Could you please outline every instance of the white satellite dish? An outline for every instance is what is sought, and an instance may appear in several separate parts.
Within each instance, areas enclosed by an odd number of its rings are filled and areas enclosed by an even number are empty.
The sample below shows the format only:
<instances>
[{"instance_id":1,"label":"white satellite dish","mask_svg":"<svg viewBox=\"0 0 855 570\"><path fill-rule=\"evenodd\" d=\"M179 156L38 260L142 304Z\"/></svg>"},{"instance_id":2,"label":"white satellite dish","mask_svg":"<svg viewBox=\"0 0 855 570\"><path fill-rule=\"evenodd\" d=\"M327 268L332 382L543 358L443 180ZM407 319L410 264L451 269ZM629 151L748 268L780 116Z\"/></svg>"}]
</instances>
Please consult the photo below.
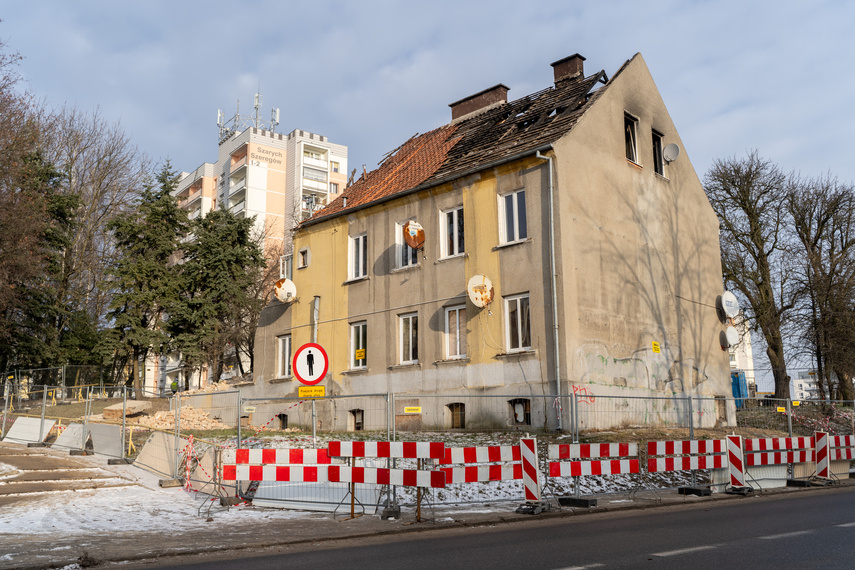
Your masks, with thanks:
<instances>
[{"instance_id":1,"label":"white satellite dish","mask_svg":"<svg viewBox=\"0 0 855 570\"><path fill-rule=\"evenodd\" d=\"M722 309L727 317L733 318L738 315L740 307L739 308L739 303L735 295L731 291L727 291L722 294L721 299Z\"/></svg>"},{"instance_id":2,"label":"white satellite dish","mask_svg":"<svg viewBox=\"0 0 855 570\"><path fill-rule=\"evenodd\" d=\"M740 336L737 330L734 326L727 326L725 332L726 338L729 346L737 345L740 339L739 336Z\"/></svg>"},{"instance_id":3,"label":"white satellite dish","mask_svg":"<svg viewBox=\"0 0 855 570\"><path fill-rule=\"evenodd\" d=\"M677 144L673 143L669 143L663 150L663 157L666 162L670 163L676 160L680 154L680 150Z\"/></svg>"},{"instance_id":4,"label":"white satellite dish","mask_svg":"<svg viewBox=\"0 0 855 570\"><path fill-rule=\"evenodd\" d=\"M484 275L479 274L474 276L468 281L467 292L470 300L476 307L483 308L492 302L494 297L494 289L491 280Z\"/></svg>"},{"instance_id":5,"label":"white satellite dish","mask_svg":"<svg viewBox=\"0 0 855 570\"><path fill-rule=\"evenodd\" d=\"M290 303L296 299L296 286L290 279L282 278L277 281L274 287L274 294L278 300L284 303Z\"/></svg>"}]
</instances>

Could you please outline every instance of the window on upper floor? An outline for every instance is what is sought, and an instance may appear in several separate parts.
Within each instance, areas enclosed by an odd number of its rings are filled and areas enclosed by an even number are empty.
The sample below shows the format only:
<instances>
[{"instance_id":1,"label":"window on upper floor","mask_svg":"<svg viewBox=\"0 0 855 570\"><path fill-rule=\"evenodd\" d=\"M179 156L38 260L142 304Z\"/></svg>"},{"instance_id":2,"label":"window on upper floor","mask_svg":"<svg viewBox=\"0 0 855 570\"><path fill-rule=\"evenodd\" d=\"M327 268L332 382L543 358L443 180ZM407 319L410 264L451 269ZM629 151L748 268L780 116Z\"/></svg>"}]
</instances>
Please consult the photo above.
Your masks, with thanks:
<instances>
[{"instance_id":1,"label":"window on upper floor","mask_svg":"<svg viewBox=\"0 0 855 570\"><path fill-rule=\"evenodd\" d=\"M453 359L465 358L467 354L466 337L467 324L466 315L466 308L464 304L459 306L445 308L446 359Z\"/></svg>"},{"instance_id":2,"label":"window on upper floor","mask_svg":"<svg viewBox=\"0 0 855 570\"><path fill-rule=\"evenodd\" d=\"M285 335L277 337L277 348L276 352L277 356L277 364L276 371L277 377L291 377L291 335Z\"/></svg>"},{"instance_id":3,"label":"window on upper floor","mask_svg":"<svg viewBox=\"0 0 855 570\"><path fill-rule=\"evenodd\" d=\"M663 136L654 130L652 134L653 160L654 172L664 177L664 169L663 148L662 144Z\"/></svg>"},{"instance_id":4,"label":"window on upper floor","mask_svg":"<svg viewBox=\"0 0 855 570\"><path fill-rule=\"evenodd\" d=\"M339 184L337 183L331 182L329 186L329 190L331 194L338 194L339 190Z\"/></svg>"},{"instance_id":5,"label":"window on upper floor","mask_svg":"<svg viewBox=\"0 0 855 570\"><path fill-rule=\"evenodd\" d=\"M330 168L331 172L338 173L340 172L340 163L336 161L331 161L330 164Z\"/></svg>"},{"instance_id":6,"label":"window on upper floor","mask_svg":"<svg viewBox=\"0 0 855 570\"><path fill-rule=\"evenodd\" d=\"M400 364L413 364L418 363L418 316L416 312L399 316L400 342Z\"/></svg>"},{"instance_id":7,"label":"window on upper floor","mask_svg":"<svg viewBox=\"0 0 855 570\"><path fill-rule=\"evenodd\" d=\"M441 252L441 257L450 257L463 254L465 250L464 233L464 223L463 206L441 212L441 225L442 229Z\"/></svg>"},{"instance_id":8,"label":"window on upper floor","mask_svg":"<svg viewBox=\"0 0 855 570\"><path fill-rule=\"evenodd\" d=\"M356 235L349 238L350 243L349 270L350 279L359 279L367 276L367 234Z\"/></svg>"},{"instance_id":9,"label":"window on upper floor","mask_svg":"<svg viewBox=\"0 0 855 570\"><path fill-rule=\"evenodd\" d=\"M529 294L524 294L506 298L505 302L505 306L507 329L506 338L507 348L509 352L527 350L531 348L530 315Z\"/></svg>"},{"instance_id":10,"label":"window on upper floor","mask_svg":"<svg viewBox=\"0 0 855 570\"><path fill-rule=\"evenodd\" d=\"M397 254L396 256L397 260L396 264L398 268L412 267L418 265L418 251L404 242L404 227L407 221L395 224L396 246Z\"/></svg>"},{"instance_id":11,"label":"window on upper floor","mask_svg":"<svg viewBox=\"0 0 855 570\"><path fill-rule=\"evenodd\" d=\"M638 163L637 128L638 126L638 120L627 114L625 114L625 136L626 158L634 163Z\"/></svg>"},{"instance_id":12,"label":"window on upper floor","mask_svg":"<svg viewBox=\"0 0 855 570\"><path fill-rule=\"evenodd\" d=\"M500 242L504 244L517 242L527 239L527 218L526 213L525 190L518 190L507 194L499 196L500 234Z\"/></svg>"},{"instance_id":13,"label":"window on upper floor","mask_svg":"<svg viewBox=\"0 0 855 570\"><path fill-rule=\"evenodd\" d=\"M350 369L363 369L367 367L367 322L364 321L350 324Z\"/></svg>"},{"instance_id":14,"label":"window on upper floor","mask_svg":"<svg viewBox=\"0 0 855 570\"><path fill-rule=\"evenodd\" d=\"M293 271L293 256L291 255L280 256L280 278L292 279Z\"/></svg>"},{"instance_id":15,"label":"window on upper floor","mask_svg":"<svg viewBox=\"0 0 855 570\"><path fill-rule=\"evenodd\" d=\"M298 269L300 269L308 267L310 263L310 250L307 248L303 248L298 251Z\"/></svg>"}]
</instances>

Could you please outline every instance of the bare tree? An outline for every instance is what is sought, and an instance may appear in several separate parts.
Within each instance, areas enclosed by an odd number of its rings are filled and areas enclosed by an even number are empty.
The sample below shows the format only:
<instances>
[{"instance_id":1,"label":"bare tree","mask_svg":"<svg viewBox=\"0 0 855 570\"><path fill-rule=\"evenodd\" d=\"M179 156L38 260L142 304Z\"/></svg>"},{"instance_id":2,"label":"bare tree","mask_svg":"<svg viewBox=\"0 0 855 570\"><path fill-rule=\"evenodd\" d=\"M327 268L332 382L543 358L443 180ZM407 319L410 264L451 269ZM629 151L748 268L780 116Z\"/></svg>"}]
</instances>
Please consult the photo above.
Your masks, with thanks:
<instances>
[{"instance_id":1,"label":"bare tree","mask_svg":"<svg viewBox=\"0 0 855 570\"><path fill-rule=\"evenodd\" d=\"M708 198L720 221L720 242L722 257L722 269L726 287L737 291L746 303L745 312L747 317L755 323L765 342L774 378L776 398L789 398L789 379L786 369L783 331L796 301L797 292L792 288L791 258L787 254L785 238L787 221L786 198L786 176L773 164L752 151L744 159L732 158L716 161L705 176L704 185Z\"/></svg>"},{"instance_id":2,"label":"bare tree","mask_svg":"<svg viewBox=\"0 0 855 570\"><path fill-rule=\"evenodd\" d=\"M133 143L119 123L108 124L97 109L90 114L73 107L65 107L44 121L51 134L44 141L44 156L65 174L69 191L80 196L80 204L76 214L75 232L63 259L63 280L68 302L77 309L85 311L95 323L105 315L113 292L105 287L104 275L115 260L116 252L112 235L107 228L109 223L118 216L132 210L151 168L150 160Z\"/></svg>"},{"instance_id":3,"label":"bare tree","mask_svg":"<svg viewBox=\"0 0 855 570\"><path fill-rule=\"evenodd\" d=\"M811 180L791 179L786 201L797 239L792 248L793 259L799 260L801 284L800 330L804 345L809 347L816 366L816 377L820 397L851 399L855 396L851 379L855 373L855 358L850 349L855 339L853 324L853 304L855 300L855 198L852 187L841 184L835 179L830 176Z\"/></svg>"}]
</instances>

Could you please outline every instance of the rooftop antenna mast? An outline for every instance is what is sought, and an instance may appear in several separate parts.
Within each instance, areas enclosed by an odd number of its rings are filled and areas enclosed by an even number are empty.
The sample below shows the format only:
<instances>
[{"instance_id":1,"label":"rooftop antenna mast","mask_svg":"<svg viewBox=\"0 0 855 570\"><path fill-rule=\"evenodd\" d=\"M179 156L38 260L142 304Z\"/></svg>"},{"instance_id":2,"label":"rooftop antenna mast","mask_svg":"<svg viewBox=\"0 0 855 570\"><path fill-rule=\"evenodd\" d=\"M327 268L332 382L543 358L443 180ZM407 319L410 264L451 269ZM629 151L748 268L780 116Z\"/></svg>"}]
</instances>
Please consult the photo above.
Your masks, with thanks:
<instances>
[{"instance_id":1,"label":"rooftop antenna mast","mask_svg":"<svg viewBox=\"0 0 855 570\"><path fill-rule=\"evenodd\" d=\"M259 83L258 91L255 95L254 104L254 111L255 109L254 118L254 125L257 129L260 125L260 111L262 98L260 92L260 81Z\"/></svg>"}]
</instances>

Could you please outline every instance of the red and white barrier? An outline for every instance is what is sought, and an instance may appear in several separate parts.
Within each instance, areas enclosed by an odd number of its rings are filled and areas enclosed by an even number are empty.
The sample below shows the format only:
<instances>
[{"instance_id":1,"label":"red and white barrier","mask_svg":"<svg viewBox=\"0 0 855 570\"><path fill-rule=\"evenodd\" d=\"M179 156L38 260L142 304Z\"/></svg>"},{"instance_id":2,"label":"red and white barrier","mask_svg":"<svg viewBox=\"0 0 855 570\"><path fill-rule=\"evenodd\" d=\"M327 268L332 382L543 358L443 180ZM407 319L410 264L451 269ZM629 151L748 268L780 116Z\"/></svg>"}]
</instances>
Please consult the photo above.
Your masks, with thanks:
<instances>
[{"instance_id":1,"label":"red and white barrier","mask_svg":"<svg viewBox=\"0 0 855 570\"><path fill-rule=\"evenodd\" d=\"M383 458L443 459L445 455L445 444L441 442L378 442L358 441L350 442L334 441L328 443L328 452L331 457Z\"/></svg>"},{"instance_id":2,"label":"red and white barrier","mask_svg":"<svg viewBox=\"0 0 855 570\"><path fill-rule=\"evenodd\" d=\"M743 441L741 436L731 435L726 437L727 450L730 481L731 486L740 488L745 487L745 470L743 450Z\"/></svg>"},{"instance_id":3,"label":"red and white barrier","mask_svg":"<svg viewBox=\"0 0 855 570\"><path fill-rule=\"evenodd\" d=\"M684 441L664 441L648 442L647 446L648 452L648 472L664 472L690 470L724 468L726 460L724 440L686 440Z\"/></svg>"},{"instance_id":4,"label":"red and white barrier","mask_svg":"<svg viewBox=\"0 0 855 570\"><path fill-rule=\"evenodd\" d=\"M834 461L839 460L850 460L855 459L855 435L849 435L847 436L830 436L829 443L831 448L830 455L830 460Z\"/></svg>"},{"instance_id":5,"label":"red and white barrier","mask_svg":"<svg viewBox=\"0 0 855 570\"><path fill-rule=\"evenodd\" d=\"M816 473L816 477L830 479L830 454L829 437L826 432L816 432L814 437L815 451Z\"/></svg>"},{"instance_id":6,"label":"red and white barrier","mask_svg":"<svg viewBox=\"0 0 855 570\"><path fill-rule=\"evenodd\" d=\"M600 444L554 444L549 446L549 458L562 460L565 459L584 459L604 457L624 457L637 456L638 452L638 447L636 443L602 443Z\"/></svg>"},{"instance_id":7,"label":"red and white barrier","mask_svg":"<svg viewBox=\"0 0 855 570\"><path fill-rule=\"evenodd\" d=\"M251 465L274 464L331 464L332 460L326 449L275 448L268 448L264 449L224 449L222 453L223 464L244 464Z\"/></svg>"},{"instance_id":8,"label":"red and white barrier","mask_svg":"<svg viewBox=\"0 0 855 570\"><path fill-rule=\"evenodd\" d=\"M354 467L342 465L223 465L223 481L264 481L287 482L336 482L407 486L431 488L445 488L445 474L440 471L427 471L421 470Z\"/></svg>"},{"instance_id":9,"label":"red and white barrier","mask_svg":"<svg viewBox=\"0 0 855 570\"><path fill-rule=\"evenodd\" d=\"M745 455L745 465L750 467L755 466L778 465L794 463L806 463L814 460L813 441L811 437L787 437L780 438L745 439L743 442Z\"/></svg>"},{"instance_id":10,"label":"red and white barrier","mask_svg":"<svg viewBox=\"0 0 855 570\"><path fill-rule=\"evenodd\" d=\"M570 461L549 461L549 477L577 477L587 475L606 475L639 473L638 446L634 443L617 443L613 444L565 444L548 446L548 456L549 460L576 458ZM619 457L623 459L592 460L581 460L589 457Z\"/></svg>"},{"instance_id":11,"label":"red and white barrier","mask_svg":"<svg viewBox=\"0 0 855 570\"><path fill-rule=\"evenodd\" d=\"M495 446L452 448L446 448L444 459L439 462L440 468L446 475L445 484L485 482L508 480L519 480L523 478L523 471L521 462L521 447L517 446ZM468 463L511 463L503 465L467 465L455 467L445 467L446 465L463 464Z\"/></svg>"},{"instance_id":12,"label":"red and white barrier","mask_svg":"<svg viewBox=\"0 0 855 570\"><path fill-rule=\"evenodd\" d=\"M520 440L520 447L522 462L522 470L526 501L541 501L541 491L539 478L538 455L536 442L536 438L525 438Z\"/></svg>"}]
</instances>

